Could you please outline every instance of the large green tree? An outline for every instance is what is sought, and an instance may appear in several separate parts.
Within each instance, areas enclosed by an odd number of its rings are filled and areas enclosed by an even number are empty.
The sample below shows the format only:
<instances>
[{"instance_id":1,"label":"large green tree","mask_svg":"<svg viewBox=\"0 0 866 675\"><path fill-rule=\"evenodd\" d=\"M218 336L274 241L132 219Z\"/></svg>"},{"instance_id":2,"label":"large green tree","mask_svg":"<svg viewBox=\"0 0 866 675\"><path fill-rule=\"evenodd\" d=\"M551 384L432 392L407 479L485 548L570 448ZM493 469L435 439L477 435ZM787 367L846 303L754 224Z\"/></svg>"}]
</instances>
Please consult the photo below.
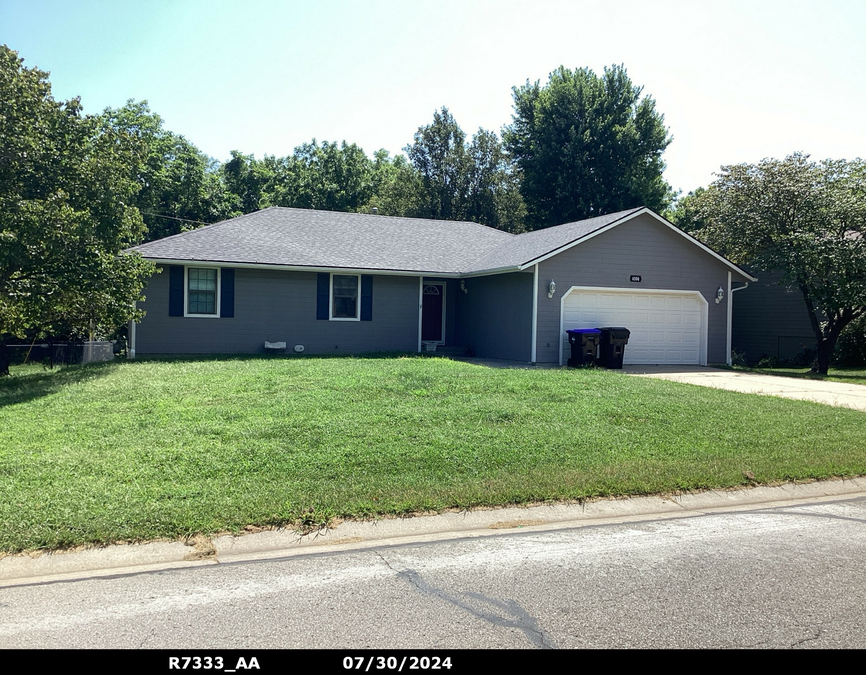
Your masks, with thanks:
<instances>
[{"instance_id":1,"label":"large green tree","mask_svg":"<svg viewBox=\"0 0 866 675\"><path fill-rule=\"evenodd\" d=\"M642 88L633 84L623 66L611 66L600 77L588 68L573 70L562 67L552 72L546 85L536 82L513 88L514 109L513 122L502 130L504 142L522 172L522 192L528 211L528 224L534 229L592 217L638 206L646 206L660 212L670 204L673 194L663 177L665 166L661 156L672 140L652 97L641 97Z\"/></svg>"},{"instance_id":2,"label":"large green tree","mask_svg":"<svg viewBox=\"0 0 866 675\"><path fill-rule=\"evenodd\" d=\"M419 173L424 191L424 215L429 218L451 220L463 219L467 188L465 134L447 108L443 107L440 111L434 111L433 123L418 128L414 136L414 141L404 149L410 161Z\"/></svg>"},{"instance_id":3,"label":"large green tree","mask_svg":"<svg viewBox=\"0 0 866 675\"><path fill-rule=\"evenodd\" d=\"M381 149L374 154L371 173L372 195L368 203L362 206L359 211L370 212L375 208L380 215L419 217L423 215L424 190L420 175L403 154L399 154L392 158L387 150Z\"/></svg>"},{"instance_id":4,"label":"large green tree","mask_svg":"<svg viewBox=\"0 0 866 675\"><path fill-rule=\"evenodd\" d=\"M268 156L263 160L256 160L253 155L246 155L233 149L230 159L220 167L220 172L226 192L230 217L253 212L272 205L271 194L274 188L275 175L279 169L277 159Z\"/></svg>"},{"instance_id":5,"label":"large green tree","mask_svg":"<svg viewBox=\"0 0 866 675\"><path fill-rule=\"evenodd\" d=\"M723 167L718 179L705 191L696 196L697 220L704 226L695 234L737 263L751 266L758 270L782 273L784 284L802 291L818 346L815 371L826 375L837 339L844 328L866 312L866 162L837 160L814 162L806 155L797 153L783 160L766 159L756 165L744 164Z\"/></svg>"},{"instance_id":6,"label":"large green tree","mask_svg":"<svg viewBox=\"0 0 866 675\"><path fill-rule=\"evenodd\" d=\"M147 102L130 100L121 109L105 109L100 119L106 128L134 141L134 163L130 166L131 176L139 188L132 201L141 213L147 228L146 241L152 241L241 213L236 201L227 193L216 162L205 155L186 139L165 129L162 118L150 110Z\"/></svg>"},{"instance_id":7,"label":"large green tree","mask_svg":"<svg viewBox=\"0 0 866 675\"><path fill-rule=\"evenodd\" d=\"M295 149L292 155L280 160L274 160L274 175L270 200L273 205L312 209L338 211L357 211L371 199L373 188L372 179L373 167L371 161L361 148L354 144L323 141L320 145L314 138L311 143L305 143Z\"/></svg>"},{"instance_id":8,"label":"large green tree","mask_svg":"<svg viewBox=\"0 0 866 675\"><path fill-rule=\"evenodd\" d=\"M522 231L525 208L520 194L518 176L510 157L495 133L480 128L468 143L465 134L447 108L443 107L440 111L435 111L433 122L418 129L411 144L404 149L420 177L422 188L422 216L430 218L453 220L470 220L496 228L514 232Z\"/></svg>"},{"instance_id":9,"label":"large green tree","mask_svg":"<svg viewBox=\"0 0 866 675\"><path fill-rule=\"evenodd\" d=\"M686 232L692 233L706 226L699 213L700 204L705 188L699 187L684 196L678 198L671 208L663 214L667 219Z\"/></svg>"},{"instance_id":10,"label":"large green tree","mask_svg":"<svg viewBox=\"0 0 866 675\"><path fill-rule=\"evenodd\" d=\"M480 128L466 148L465 181L466 186L465 197L464 218L476 222L514 233L523 232L526 208L520 192L519 175L510 157L495 133Z\"/></svg>"},{"instance_id":11,"label":"large green tree","mask_svg":"<svg viewBox=\"0 0 866 675\"><path fill-rule=\"evenodd\" d=\"M8 374L7 344L12 338L37 337L55 331L107 334L136 315L134 304L154 267L137 256L120 252L140 241L145 229L137 208L130 205L139 187L130 176L136 153L136 140L102 124L99 118L84 116L78 99L62 102L53 100L47 72L26 68L13 50L0 45L0 374Z\"/></svg>"}]
</instances>

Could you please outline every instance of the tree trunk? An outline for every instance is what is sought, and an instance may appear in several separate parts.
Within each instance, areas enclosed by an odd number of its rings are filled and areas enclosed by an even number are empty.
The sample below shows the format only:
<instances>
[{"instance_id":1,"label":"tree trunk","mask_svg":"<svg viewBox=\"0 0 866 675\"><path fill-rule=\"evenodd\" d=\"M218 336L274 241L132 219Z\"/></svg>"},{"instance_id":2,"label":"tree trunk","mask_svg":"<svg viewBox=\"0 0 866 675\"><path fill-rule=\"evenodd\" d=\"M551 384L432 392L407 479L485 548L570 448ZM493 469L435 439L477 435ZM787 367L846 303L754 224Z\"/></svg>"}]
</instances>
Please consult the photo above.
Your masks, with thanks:
<instances>
[{"instance_id":1,"label":"tree trunk","mask_svg":"<svg viewBox=\"0 0 866 675\"><path fill-rule=\"evenodd\" d=\"M828 319L825 329L818 340L816 360L811 369L811 372L827 376L829 367L837 341L843 329L855 318L861 314L857 310L845 309Z\"/></svg>"},{"instance_id":2,"label":"tree trunk","mask_svg":"<svg viewBox=\"0 0 866 675\"><path fill-rule=\"evenodd\" d=\"M6 338L0 340L0 377L7 376L9 375L9 353L6 344Z\"/></svg>"},{"instance_id":3,"label":"tree trunk","mask_svg":"<svg viewBox=\"0 0 866 675\"><path fill-rule=\"evenodd\" d=\"M812 367L811 372L827 376L829 367L836 341L835 335L832 339L824 337L817 345L817 354L816 361Z\"/></svg>"}]
</instances>

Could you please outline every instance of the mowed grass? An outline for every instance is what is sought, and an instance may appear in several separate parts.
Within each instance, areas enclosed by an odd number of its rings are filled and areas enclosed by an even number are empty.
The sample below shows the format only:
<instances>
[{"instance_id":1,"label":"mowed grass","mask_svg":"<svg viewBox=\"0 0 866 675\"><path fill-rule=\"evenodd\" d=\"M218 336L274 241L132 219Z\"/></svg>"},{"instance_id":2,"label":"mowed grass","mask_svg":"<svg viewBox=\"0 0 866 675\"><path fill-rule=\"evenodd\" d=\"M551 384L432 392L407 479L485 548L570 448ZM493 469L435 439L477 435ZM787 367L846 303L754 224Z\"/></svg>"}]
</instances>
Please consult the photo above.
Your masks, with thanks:
<instances>
[{"instance_id":1,"label":"mowed grass","mask_svg":"<svg viewBox=\"0 0 866 675\"><path fill-rule=\"evenodd\" d=\"M364 517L445 509L729 487L748 484L866 474L866 413L843 408L709 389L598 370L504 370L435 358L300 358L145 361L77 367L52 372L22 368L0 382L0 552L239 531L245 526L314 525L335 517Z\"/></svg>"}]
</instances>

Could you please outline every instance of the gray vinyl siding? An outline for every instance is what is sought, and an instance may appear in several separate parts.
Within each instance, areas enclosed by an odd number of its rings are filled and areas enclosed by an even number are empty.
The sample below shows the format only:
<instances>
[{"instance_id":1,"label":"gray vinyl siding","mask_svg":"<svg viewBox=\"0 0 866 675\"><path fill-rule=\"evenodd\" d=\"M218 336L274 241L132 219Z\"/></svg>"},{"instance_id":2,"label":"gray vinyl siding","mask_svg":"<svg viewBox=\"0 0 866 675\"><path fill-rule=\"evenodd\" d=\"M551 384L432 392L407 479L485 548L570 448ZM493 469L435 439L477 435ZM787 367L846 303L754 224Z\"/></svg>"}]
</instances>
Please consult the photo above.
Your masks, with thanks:
<instances>
[{"instance_id":1,"label":"gray vinyl siding","mask_svg":"<svg viewBox=\"0 0 866 675\"><path fill-rule=\"evenodd\" d=\"M235 318L170 317L168 312L169 296L169 275L167 269L152 278L145 291L146 301L140 305L147 313L136 329L136 353L140 355L153 354L222 354L263 353L265 341L274 342L286 341L289 352L296 343L304 345L308 354L360 353L379 351L417 351L418 331L418 276L373 276L373 321L329 321L316 319L317 273L277 271L237 268L235 274Z\"/></svg>"},{"instance_id":2,"label":"gray vinyl siding","mask_svg":"<svg viewBox=\"0 0 866 675\"><path fill-rule=\"evenodd\" d=\"M722 363L726 361L727 297L717 305L714 300L718 287L726 289L729 267L649 215L642 215L539 263L537 362L558 362L560 339L560 311L562 295L572 286L620 288L633 291L649 289L699 291L708 303L707 363ZM556 293L551 300L546 296L550 280L555 280ZM630 275L641 275L641 283L630 282ZM734 273L734 281L746 281L741 275Z\"/></svg>"},{"instance_id":3,"label":"gray vinyl siding","mask_svg":"<svg viewBox=\"0 0 866 675\"><path fill-rule=\"evenodd\" d=\"M780 274L752 272L758 279L745 289L734 294L733 309L732 348L743 355L749 363L754 363L765 357L774 357L780 359L792 359L807 349L816 349L816 339L812 330L807 308L801 292L797 289L790 290L779 284Z\"/></svg>"},{"instance_id":4,"label":"gray vinyl siding","mask_svg":"<svg viewBox=\"0 0 866 675\"><path fill-rule=\"evenodd\" d=\"M471 348L477 357L503 359L529 362L531 358L532 293L533 275L529 273L512 273L501 275L465 278L466 293L459 292L457 300L457 340L459 344Z\"/></svg>"}]
</instances>

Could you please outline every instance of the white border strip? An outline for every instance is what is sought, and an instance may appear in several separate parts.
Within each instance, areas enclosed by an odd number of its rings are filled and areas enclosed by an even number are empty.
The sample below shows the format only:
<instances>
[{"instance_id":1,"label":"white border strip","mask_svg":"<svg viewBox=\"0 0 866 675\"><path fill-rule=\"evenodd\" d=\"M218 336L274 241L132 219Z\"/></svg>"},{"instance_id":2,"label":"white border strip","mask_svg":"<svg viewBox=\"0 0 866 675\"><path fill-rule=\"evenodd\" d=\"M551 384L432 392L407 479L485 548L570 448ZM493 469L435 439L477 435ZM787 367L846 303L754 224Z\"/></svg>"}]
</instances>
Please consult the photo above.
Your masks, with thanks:
<instances>
[{"instance_id":1,"label":"white border strip","mask_svg":"<svg viewBox=\"0 0 866 675\"><path fill-rule=\"evenodd\" d=\"M742 286L735 288L731 288L731 276L729 272L728 276L727 321L727 365L732 366L732 322L733 300L733 292L739 291L743 290L749 286L749 282L747 282Z\"/></svg>"},{"instance_id":2,"label":"white border strip","mask_svg":"<svg viewBox=\"0 0 866 675\"><path fill-rule=\"evenodd\" d=\"M537 331L538 309L538 289L539 269L538 264L535 264L533 270L533 293L531 331L532 329L531 340L531 357L530 362L534 364L537 362Z\"/></svg>"},{"instance_id":3,"label":"white border strip","mask_svg":"<svg viewBox=\"0 0 866 675\"><path fill-rule=\"evenodd\" d=\"M419 288L418 311L418 331L417 350L420 354L422 350L422 319L423 297L423 276L419 276Z\"/></svg>"}]
</instances>

